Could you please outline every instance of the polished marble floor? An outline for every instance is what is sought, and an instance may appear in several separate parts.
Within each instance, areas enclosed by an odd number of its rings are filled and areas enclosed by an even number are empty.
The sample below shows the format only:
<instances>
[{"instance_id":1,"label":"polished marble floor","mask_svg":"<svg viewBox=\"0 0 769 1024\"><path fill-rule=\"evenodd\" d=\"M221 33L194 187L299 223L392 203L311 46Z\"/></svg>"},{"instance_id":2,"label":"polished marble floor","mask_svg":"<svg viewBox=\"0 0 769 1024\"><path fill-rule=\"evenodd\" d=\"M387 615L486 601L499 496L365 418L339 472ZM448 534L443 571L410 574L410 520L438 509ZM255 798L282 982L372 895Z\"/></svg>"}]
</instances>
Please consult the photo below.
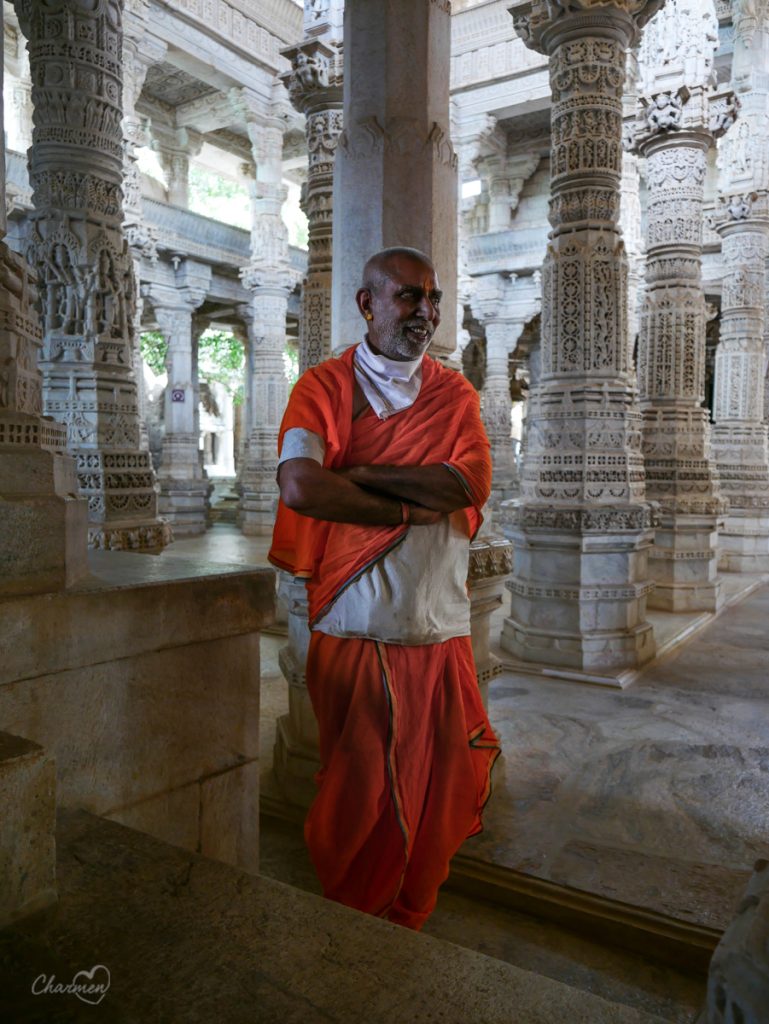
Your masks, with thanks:
<instances>
[{"instance_id":1,"label":"polished marble floor","mask_svg":"<svg viewBox=\"0 0 769 1024\"><path fill-rule=\"evenodd\" d=\"M769 587L764 586L730 609L672 653L647 668L630 686L621 690L549 678L523 671L505 672L491 685L489 711L504 752L495 770L494 793L486 812L484 833L466 843L462 852L483 863L651 910L682 921L722 929L731 917L755 858L769 855ZM167 555L255 565L265 565L267 540L242 537L235 528L221 525L200 538L174 543ZM275 791L269 770L276 718L286 710L287 688L277 664L280 637L263 638L262 745L265 789ZM493 629L499 632L504 609L495 618Z\"/></svg>"}]
</instances>

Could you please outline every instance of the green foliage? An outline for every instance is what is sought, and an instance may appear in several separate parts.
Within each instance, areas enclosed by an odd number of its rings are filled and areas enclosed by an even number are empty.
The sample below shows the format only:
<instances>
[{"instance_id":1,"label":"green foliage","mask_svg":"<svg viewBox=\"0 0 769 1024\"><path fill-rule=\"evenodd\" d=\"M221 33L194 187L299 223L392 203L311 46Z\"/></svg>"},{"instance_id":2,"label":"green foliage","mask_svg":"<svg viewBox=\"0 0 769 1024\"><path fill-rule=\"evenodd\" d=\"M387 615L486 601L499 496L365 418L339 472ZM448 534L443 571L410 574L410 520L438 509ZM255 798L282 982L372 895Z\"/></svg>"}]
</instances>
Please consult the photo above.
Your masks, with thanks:
<instances>
[{"instance_id":1,"label":"green foliage","mask_svg":"<svg viewBox=\"0 0 769 1024\"><path fill-rule=\"evenodd\" d=\"M193 164L189 172L189 208L194 212L248 230L251 226L251 203L247 190L243 185L232 179L219 176Z\"/></svg>"},{"instance_id":2,"label":"green foliage","mask_svg":"<svg viewBox=\"0 0 769 1024\"><path fill-rule=\"evenodd\" d=\"M156 376L165 372L165 363L168 347L166 340L160 332L143 332L140 337L140 349L142 357Z\"/></svg>"},{"instance_id":3,"label":"green foliage","mask_svg":"<svg viewBox=\"0 0 769 1024\"><path fill-rule=\"evenodd\" d=\"M198 355L198 370L200 380L204 382L217 382L223 385L231 396L235 405L243 404L244 396L245 357L244 345L231 333L209 329L199 338Z\"/></svg>"},{"instance_id":4,"label":"green foliage","mask_svg":"<svg viewBox=\"0 0 769 1024\"><path fill-rule=\"evenodd\" d=\"M286 377L292 389L297 380L299 375L299 364L298 351L295 345L289 344L284 352L284 365Z\"/></svg>"}]
</instances>

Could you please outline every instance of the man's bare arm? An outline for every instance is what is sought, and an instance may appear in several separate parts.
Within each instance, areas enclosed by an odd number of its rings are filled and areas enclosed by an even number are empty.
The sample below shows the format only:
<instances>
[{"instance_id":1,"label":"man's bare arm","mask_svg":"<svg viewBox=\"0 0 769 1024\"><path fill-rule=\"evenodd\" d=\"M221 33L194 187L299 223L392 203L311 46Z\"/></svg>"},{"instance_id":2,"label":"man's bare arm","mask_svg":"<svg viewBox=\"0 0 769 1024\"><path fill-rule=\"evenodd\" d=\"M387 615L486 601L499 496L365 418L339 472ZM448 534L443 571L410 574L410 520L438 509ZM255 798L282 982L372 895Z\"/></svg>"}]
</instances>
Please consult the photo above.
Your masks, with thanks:
<instances>
[{"instance_id":1,"label":"man's bare arm","mask_svg":"<svg viewBox=\"0 0 769 1024\"><path fill-rule=\"evenodd\" d=\"M316 519L362 525L394 526L402 522L402 502L411 499L372 493L348 478L346 474L326 470L311 458L294 458L280 464L278 472L278 482L283 503L298 513ZM409 520L415 525L425 525L436 522L441 518L441 511L411 506Z\"/></svg>"},{"instance_id":2,"label":"man's bare arm","mask_svg":"<svg viewBox=\"0 0 769 1024\"><path fill-rule=\"evenodd\" d=\"M362 487L366 487L407 502L412 502L441 513L449 513L474 504L458 478L443 464L432 464L421 466L397 466L373 465L352 467L341 471L338 475Z\"/></svg>"}]
</instances>

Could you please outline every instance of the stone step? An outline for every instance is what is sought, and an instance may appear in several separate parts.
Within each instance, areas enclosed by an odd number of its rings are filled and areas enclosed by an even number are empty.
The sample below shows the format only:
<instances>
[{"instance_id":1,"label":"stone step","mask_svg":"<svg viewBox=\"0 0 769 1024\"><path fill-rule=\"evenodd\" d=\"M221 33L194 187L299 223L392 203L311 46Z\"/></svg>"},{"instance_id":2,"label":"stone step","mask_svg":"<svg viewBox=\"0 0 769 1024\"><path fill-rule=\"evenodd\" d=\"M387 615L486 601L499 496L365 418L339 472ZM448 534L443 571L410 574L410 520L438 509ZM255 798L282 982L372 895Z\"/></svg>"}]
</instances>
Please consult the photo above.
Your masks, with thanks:
<instances>
[{"instance_id":1,"label":"stone step","mask_svg":"<svg viewBox=\"0 0 769 1024\"><path fill-rule=\"evenodd\" d=\"M201 1022L225 1021L229 1024L314 1024L322 1022L382 1024L557 1024L661 1024L662 1019L597 997L483 955L376 919L282 884L198 856L84 812L70 812L60 817L58 840L59 905L0 934L0 991L16 1024L46 1019L81 1020L79 997L68 993L31 995L32 981L55 969L57 983L110 984L88 1020Z\"/></svg>"}]
</instances>

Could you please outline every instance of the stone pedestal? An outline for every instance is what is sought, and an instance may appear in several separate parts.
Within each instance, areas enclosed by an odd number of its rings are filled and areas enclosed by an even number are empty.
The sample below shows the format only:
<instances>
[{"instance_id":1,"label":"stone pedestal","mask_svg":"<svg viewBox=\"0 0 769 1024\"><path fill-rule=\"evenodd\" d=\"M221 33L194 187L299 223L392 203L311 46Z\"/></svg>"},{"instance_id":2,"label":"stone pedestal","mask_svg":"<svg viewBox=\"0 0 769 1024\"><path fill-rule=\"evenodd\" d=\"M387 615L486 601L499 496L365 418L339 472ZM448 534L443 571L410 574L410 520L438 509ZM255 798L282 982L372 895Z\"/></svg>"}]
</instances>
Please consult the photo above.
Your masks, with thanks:
<instances>
[{"instance_id":1,"label":"stone pedestal","mask_svg":"<svg viewBox=\"0 0 769 1024\"><path fill-rule=\"evenodd\" d=\"M55 760L59 806L84 808L186 848L255 871L258 867L259 777L259 630L273 620L274 574L268 570L221 569L214 575L184 560L137 554L92 552L90 579L66 591L6 599L2 606L4 631L14 639L0 658L0 719L9 731L41 745Z\"/></svg>"},{"instance_id":2,"label":"stone pedestal","mask_svg":"<svg viewBox=\"0 0 769 1024\"><path fill-rule=\"evenodd\" d=\"M512 568L512 545L503 538L489 535L482 531L482 535L471 544L468 580L468 588L471 605L471 636L478 683L484 705L488 709L489 685L502 670L501 661L490 651L490 638L491 616L502 605L504 584Z\"/></svg>"},{"instance_id":3,"label":"stone pedestal","mask_svg":"<svg viewBox=\"0 0 769 1024\"><path fill-rule=\"evenodd\" d=\"M0 806L4 809L0 831L0 929L56 901L55 856L55 764L40 746L22 738L2 732L0 736Z\"/></svg>"},{"instance_id":4,"label":"stone pedestal","mask_svg":"<svg viewBox=\"0 0 769 1024\"><path fill-rule=\"evenodd\" d=\"M503 630L502 645L524 661L545 662L593 672L639 666L656 651L651 627L646 621L646 598L651 589L646 558L653 538L651 509L645 502L640 420L627 336L627 264L618 224L622 154L622 100L626 50L637 38L639 25L660 7L658 2L567 3L537 1L511 9L517 31L529 46L549 55L552 92L550 242L542 275L542 376L530 400L521 502L513 535L514 551L511 614Z\"/></svg>"},{"instance_id":5,"label":"stone pedestal","mask_svg":"<svg viewBox=\"0 0 769 1024\"><path fill-rule=\"evenodd\" d=\"M449 119L450 5L442 1L416 4L411 0L357 0L344 6L344 128L337 147L334 186L334 222L332 336L335 353L361 340L361 319L354 300L366 259L386 246L415 246L433 258L444 295L441 305L442 322L430 349L432 356L449 357L456 347L457 203L457 160L451 144Z\"/></svg>"},{"instance_id":6,"label":"stone pedestal","mask_svg":"<svg viewBox=\"0 0 769 1024\"><path fill-rule=\"evenodd\" d=\"M136 378L133 371L135 294L130 255L122 229L123 136L122 131L122 4L90 4L81 0L64 0L56 5L18 3L20 24L27 38L33 79L34 131L29 160L34 203L27 255L39 273L44 333L42 358L44 409L66 427L68 448L75 457L80 493L88 499L89 543L94 547L160 549L170 538L169 526L157 518L156 486L148 452L141 450Z\"/></svg>"},{"instance_id":7,"label":"stone pedestal","mask_svg":"<svg viewBox=\"0 0 769 1024\"><path fill-rule=\"evenodd\" d=\"M288 683L289 712L277 721L273 761L274 773L288 803L308 807L316 794L314 777L320 766L318 727L306 687L305 668L310 635L305 581L281 572L279 594L288 611L288 645L280 650L279 659L281 670Z\"/></svg>"}]
</instances>

